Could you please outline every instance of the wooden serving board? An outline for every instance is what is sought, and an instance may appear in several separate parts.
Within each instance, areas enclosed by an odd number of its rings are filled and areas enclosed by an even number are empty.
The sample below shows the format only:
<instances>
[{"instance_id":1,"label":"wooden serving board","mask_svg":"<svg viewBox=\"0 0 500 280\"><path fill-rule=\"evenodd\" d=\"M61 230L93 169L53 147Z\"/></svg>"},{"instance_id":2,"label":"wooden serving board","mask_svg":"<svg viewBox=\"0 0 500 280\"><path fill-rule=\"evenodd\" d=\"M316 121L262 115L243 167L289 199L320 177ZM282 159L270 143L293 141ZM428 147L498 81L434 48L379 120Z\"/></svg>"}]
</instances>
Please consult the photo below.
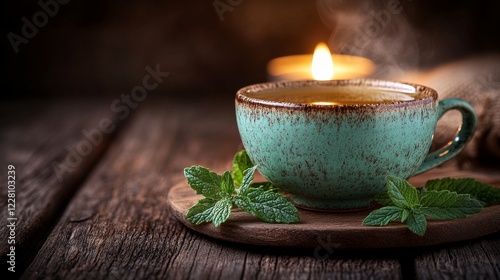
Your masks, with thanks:
<instances>
[{"instance_id":1,"label":"wooden serving board","mask_svg":"<svg viewBox=\"0 0 500 280\"><path fill-rule=\"evenodd\" d=\"M210 223L196 225L184 219L188 209L201 198L184 182L172 187L167 198L171 213L185 225L195 231L217 239L240 243L267 246L311 248L321 246L334 249L339 248L349 248L354 249L375 248L415 247L428 246L472 239L500 231L500 205L486 207L482 212L464 218L447 221L429 220L426 233L422 238L414 234L404 225L397 223L383 227L363 226L362 221L373 209L355 212L333 213L325 213L299 209L299 214L301 222L293 224L272 224L263 222L257 218L239 209L234 209L227 221L217 228ZM450 177L479 177L469 173L452 173L446 172L441 176L433 176L429 178ZM482 182L492 184L500 188L500 177L491 177L480 175ZM430 174L417 176L411 180L414 184L420 185L414 182L425 182Z\"/></svg>"}]
</instances>

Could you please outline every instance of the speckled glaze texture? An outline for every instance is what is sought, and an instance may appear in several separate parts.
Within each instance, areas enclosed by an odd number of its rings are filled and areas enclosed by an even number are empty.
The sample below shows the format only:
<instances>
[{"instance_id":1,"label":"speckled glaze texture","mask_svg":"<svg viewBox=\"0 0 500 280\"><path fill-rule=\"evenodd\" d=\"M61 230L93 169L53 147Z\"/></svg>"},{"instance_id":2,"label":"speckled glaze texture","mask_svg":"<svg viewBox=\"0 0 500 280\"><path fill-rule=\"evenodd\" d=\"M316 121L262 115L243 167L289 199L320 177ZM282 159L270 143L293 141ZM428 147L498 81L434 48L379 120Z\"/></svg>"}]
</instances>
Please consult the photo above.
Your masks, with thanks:
<instances>
[{"instance_id":1,"label":"speckled glaze texture","mask_svg":"<svg viewBox=\"0 0 500 280\"><path fill-rule=\"evenodd\" d=\"M450 158L461 150L471 137L475 127L475 115L471 107L462 100L445 101L443 107L437 103L437 93L433 90L422 86L375 80L365 80L361 80L278 82L255 85L241 89L236 95L236 113L238 128L245 148L251 159L265 178L292 195L292 201L303 208L321 210L349 210L370 207L376 194L384 191L386 174L406 178L431 168ZM378 104L346 105L326 105L298 104L260 100L246 96L244 92L255 91L275 87L310 87L323 86L336 87L344 85L395 89L414 91L415 100ZM450 109L459 109L463 114L465 120L456 142L431 155L427 156L438 118ZM439 156L446 150L446 158Z\"/></svg>"}]
</instances>

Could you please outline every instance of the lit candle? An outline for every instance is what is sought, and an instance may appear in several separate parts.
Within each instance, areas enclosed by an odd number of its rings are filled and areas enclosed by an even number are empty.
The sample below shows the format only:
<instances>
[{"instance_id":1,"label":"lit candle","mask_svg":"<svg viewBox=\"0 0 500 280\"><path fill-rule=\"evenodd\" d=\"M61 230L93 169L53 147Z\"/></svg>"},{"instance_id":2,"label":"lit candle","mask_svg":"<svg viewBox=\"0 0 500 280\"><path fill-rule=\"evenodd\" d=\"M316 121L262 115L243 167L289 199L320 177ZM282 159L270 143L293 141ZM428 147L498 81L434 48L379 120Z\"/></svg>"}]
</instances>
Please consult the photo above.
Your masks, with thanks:
<instances>
[{"instance_id":1,"label":"lit candle","mask_svg":"<svg viewBox=\"0 0 500 280\"><path fill-rule=\"evenodd\" d=\"M312 64L311 62L312 67L311 71L312 75L315 80L329 80L333 79L334 73L334 66L330 51L328 47L325 43L319 43L316 47L315 51L312 58Z\"/></svg>"},{"instance_id":2,"label":"lit candle","mask_svg":"<svg viewBox=\"0 0 500 280\"><path fill-rule=\"evenodd\" d=\"M373 73L375 66L373 62L369 59L361 57L347 55L331 54L326 44L320 42L316 47L313 55L296 55L280 57L270 60L267 66L268 75L270 80L309 80L313 79L318 80L347 79L367 77Z\"/></svg>"}]
</instances>

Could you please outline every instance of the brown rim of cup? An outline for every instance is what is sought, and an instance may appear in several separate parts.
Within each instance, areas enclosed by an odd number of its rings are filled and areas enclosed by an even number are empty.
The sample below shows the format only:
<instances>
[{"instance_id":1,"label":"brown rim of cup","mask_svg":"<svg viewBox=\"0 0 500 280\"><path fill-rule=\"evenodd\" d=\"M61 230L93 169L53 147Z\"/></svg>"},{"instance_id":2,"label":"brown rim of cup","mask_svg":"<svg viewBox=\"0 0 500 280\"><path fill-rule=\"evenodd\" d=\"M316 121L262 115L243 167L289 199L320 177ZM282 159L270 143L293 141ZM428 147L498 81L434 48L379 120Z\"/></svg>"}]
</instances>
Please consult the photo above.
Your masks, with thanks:
<instances>
[{"instance_id":1,"label":"brown rim of cup","mask_svg":"<svg viewBox=\"0 0 500 280\"><path fill-rule=\"evenodd\" d=\"M350 79L348 80L331 80L325 81L309 80L287 81L279 81L255 84L244 87L238 90L236 94L236 101L248 104L257 104L269 107L300 108L332 108L336 107L361 108L367 107L378 108L387 108L402 107L429 104L437 101L438 95L434 89L422 85L410 83L375 79ZM384 103L372 104L349 104L335 105L309 104L266 100L253 97L249 97L246 93L253 92L258 92L263 90L289 87L296 88L308 87L309 86L317 87L340 86L368 86L381 89L399 91L405 93L415 94L413 100L403 100Z\"/></svg>"}]
</instances>

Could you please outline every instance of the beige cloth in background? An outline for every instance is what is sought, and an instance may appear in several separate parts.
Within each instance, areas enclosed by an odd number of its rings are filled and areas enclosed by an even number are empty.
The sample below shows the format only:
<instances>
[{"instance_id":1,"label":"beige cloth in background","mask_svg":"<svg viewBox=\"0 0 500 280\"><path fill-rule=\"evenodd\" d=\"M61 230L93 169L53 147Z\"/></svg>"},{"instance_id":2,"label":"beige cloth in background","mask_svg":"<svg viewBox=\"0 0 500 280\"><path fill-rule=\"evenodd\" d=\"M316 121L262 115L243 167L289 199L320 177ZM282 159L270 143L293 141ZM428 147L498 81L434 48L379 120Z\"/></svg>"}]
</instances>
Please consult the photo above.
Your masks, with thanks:
<instances>
[{"instance_id":1,"label":"beige cloth in background","mask_svg":"<svg viewBox=\"0 0 500 280\"><path fill-rule=\"evenodd\" d=\"M430 70L417 72L400 76L399 80L428 86L438 91L439 99L452 98L460 98L469 102L475 108L478 118L478 125L474 137L465 149L457 158L460 164L472 161L482 161L486 160L500 165L500 55L488 55L486 56L476 57L446 64ZM460 124L460 113L452 112L444 115L438 124L435 135L432 149L437 149L450 141L456 132Z\"/></svg>"}]
</instances>

